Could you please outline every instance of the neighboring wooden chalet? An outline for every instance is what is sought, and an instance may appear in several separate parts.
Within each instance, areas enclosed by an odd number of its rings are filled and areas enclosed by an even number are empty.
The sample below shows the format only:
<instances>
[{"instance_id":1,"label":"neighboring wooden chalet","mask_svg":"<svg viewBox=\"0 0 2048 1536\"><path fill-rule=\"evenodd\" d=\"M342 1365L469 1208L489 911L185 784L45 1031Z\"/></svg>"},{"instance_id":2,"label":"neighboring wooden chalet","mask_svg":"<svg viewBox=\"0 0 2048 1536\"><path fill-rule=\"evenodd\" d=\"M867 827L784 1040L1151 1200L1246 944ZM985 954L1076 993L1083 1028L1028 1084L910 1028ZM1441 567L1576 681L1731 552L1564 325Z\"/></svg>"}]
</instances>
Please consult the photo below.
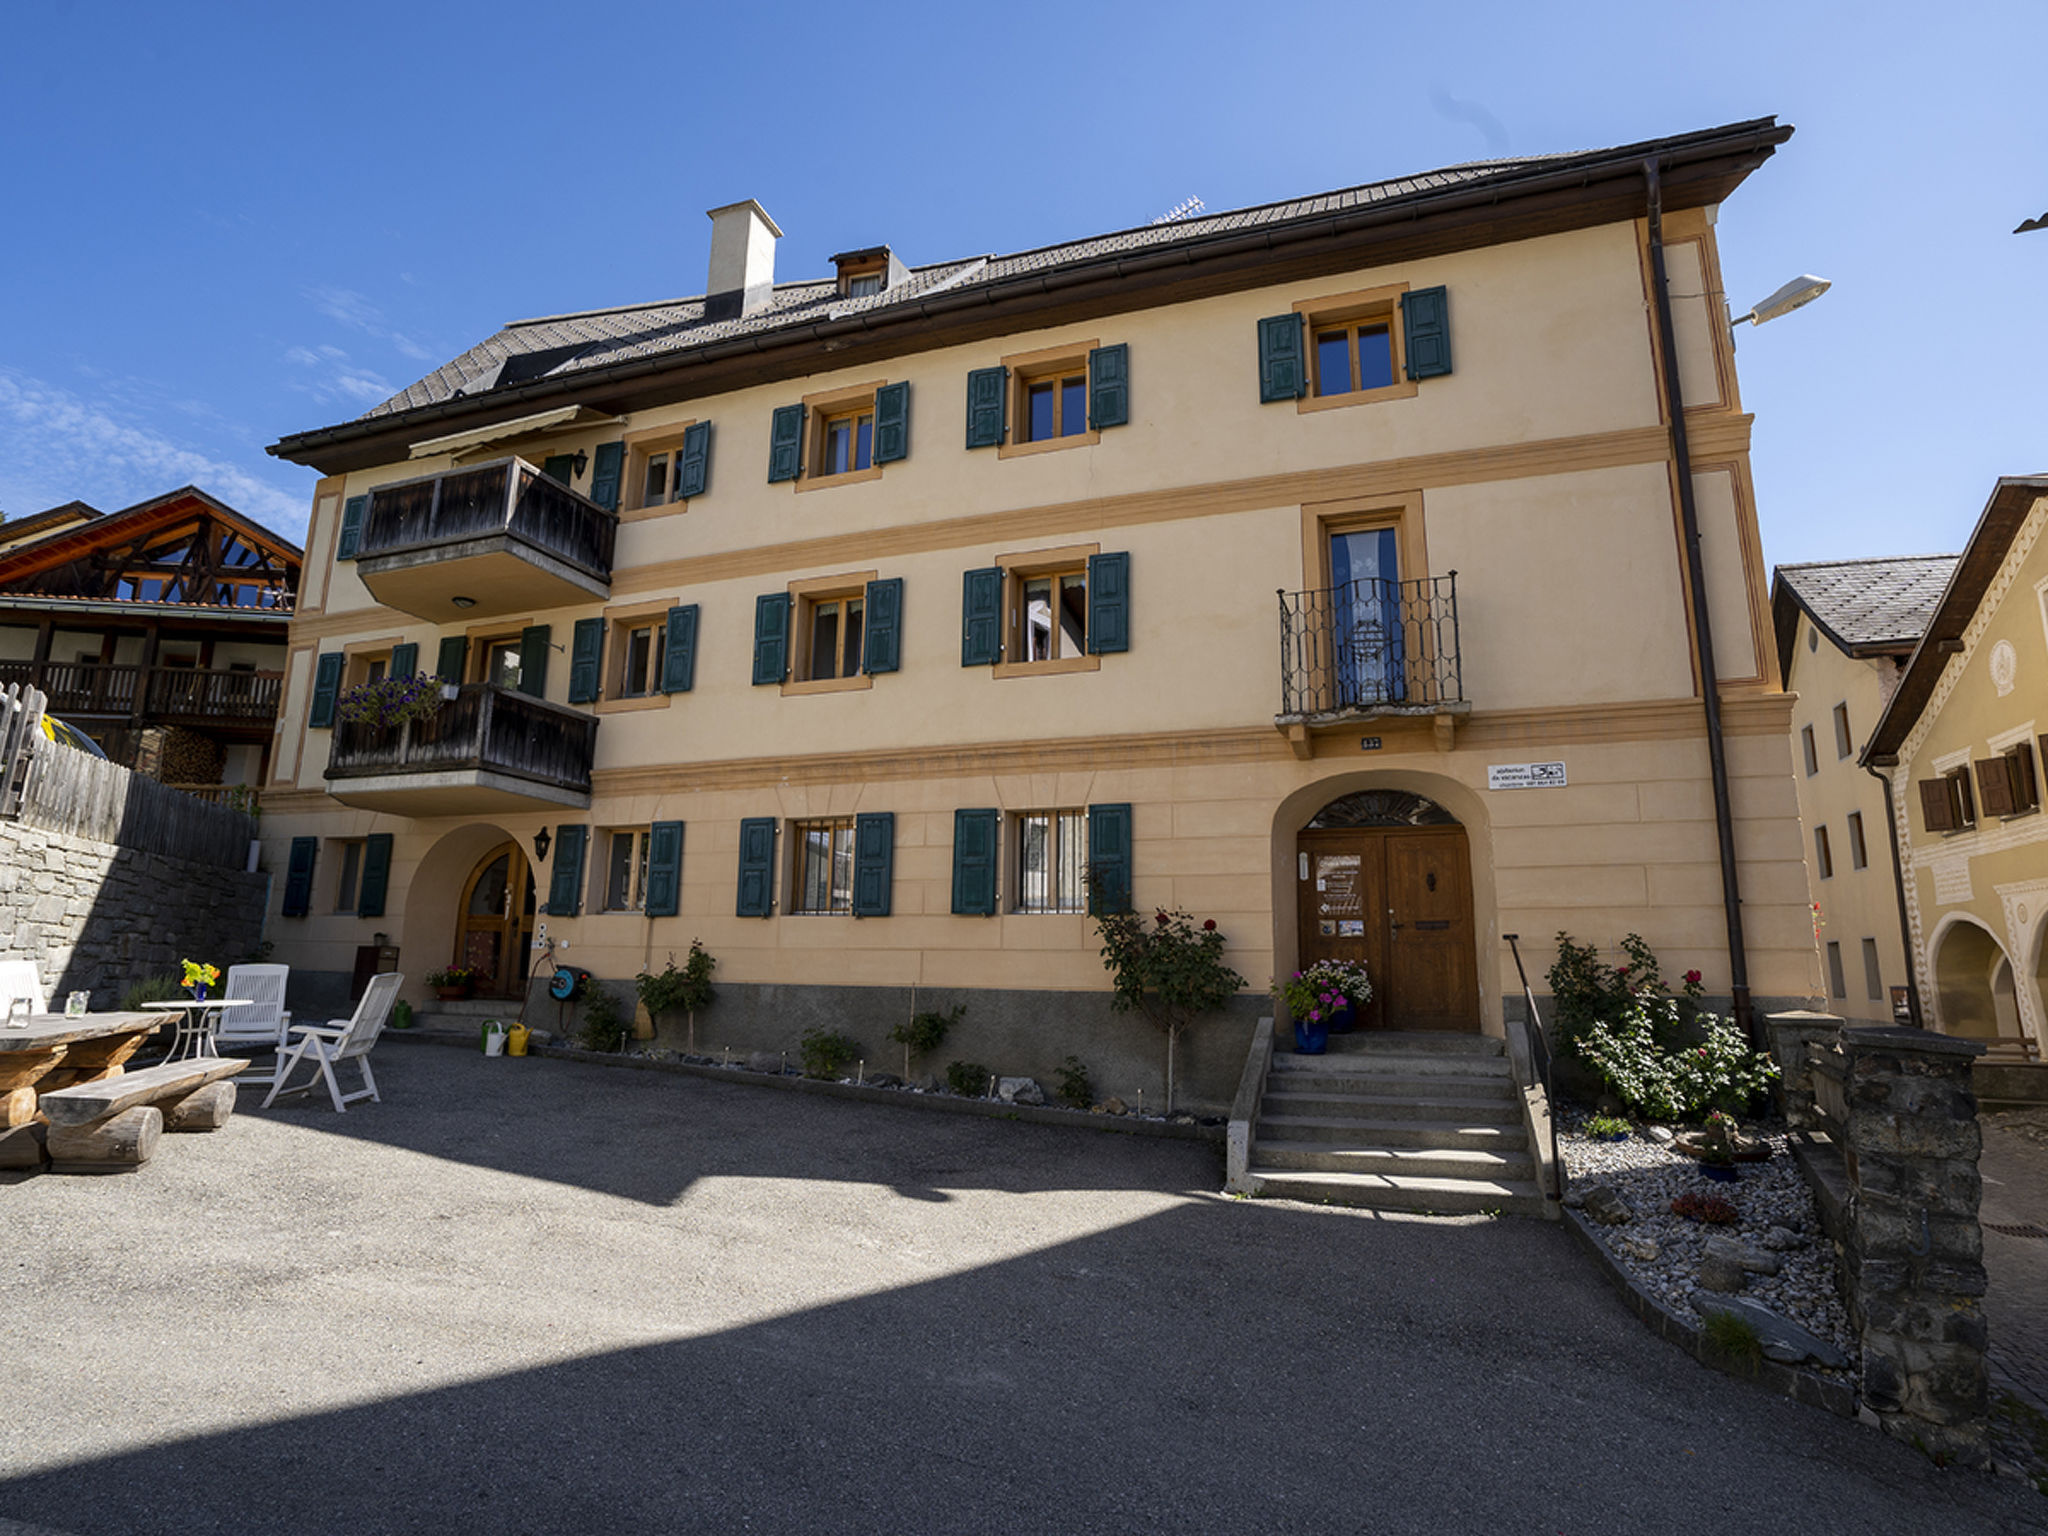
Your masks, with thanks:
<instances>
[{"instance_id":1,"label":"neighboring wooden chalet","mask_svg":"<svg viewBox=\"0 0 2048 1536\"><path fill-rule=\"evenodd\" d=\"M267 769L280 692L287 626L301 575L302 552L287 539L190 485L109 515L79 501L0 526L0 683L27 682L49 695L49 711L90 735L112 758L184 787L259 785Z\"/></svg>"}]
</instances>

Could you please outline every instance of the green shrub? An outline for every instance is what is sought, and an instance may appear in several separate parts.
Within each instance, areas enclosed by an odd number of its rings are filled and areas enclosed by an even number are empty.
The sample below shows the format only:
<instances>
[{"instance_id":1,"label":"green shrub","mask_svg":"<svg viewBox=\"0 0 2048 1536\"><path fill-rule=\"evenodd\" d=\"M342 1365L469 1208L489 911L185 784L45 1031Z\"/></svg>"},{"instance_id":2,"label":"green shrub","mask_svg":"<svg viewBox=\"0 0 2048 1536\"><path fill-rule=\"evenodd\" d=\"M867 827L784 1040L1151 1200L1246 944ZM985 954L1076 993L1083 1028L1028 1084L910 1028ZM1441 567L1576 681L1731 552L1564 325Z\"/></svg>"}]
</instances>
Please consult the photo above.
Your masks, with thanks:
<instances>
[{"instance_id":1,"label":"green shrub","mask_svg":"<svg viewBox=\"0 0 2048 1536\"><path fill-rule=\"evenodd\" d=\"M1197 1017L1223 1008L1246 983L1244 978L1222 960L1227 940L1213 918L1198 925L1188 912L1160 908L1148 922L1132 912L1095 911L1103 963L1112 976L1112 1010L1141 1012L1167 1036L1166 1103L1170 1114L1175 1094L1175 1046L1179 1037ZM1084 875L1092 907L1098 907L1106 895L1093 867Z\"/></svg>"},{"instance_id":2,"label":"green shrub","mask_svg":"<svg viewBox=\"0 0 2048 1536\"><path fill-rule=\"evenodd\" d=\"M672 951L661 974L639 973L635 983L639 999L653 1021L658 1024L662 1015L677 1012L691 1014L705 1007L716 996L709 978L717 962L703 947L700 941L693 938L683 967L679 971Z\"/></svg>"},{"instance_id":3,"label":"green shrub","mask_svg":"<svg viewBox=\"0 0 2048 1536\"><path fill-rule=\"evenodd\" d=\"M905 1077L910 1075L913 1058L921 1058L939 1047L952 1027L963 1018L966 1011L965 1005L956 1005L945 1012L925 1011L914 1013L908 1020L893 1027L889 1035L890 1039L905 1048Z\"/></svg>"},{"instance_id":4,"label":"green shrub","mask_svg":"<svg viewBox=\"0 0 2048 1536\"><path fill-rule=\"evenodd\" d=\"M1711 1311L1704 1317L1702 1331L1708 1343L1718 1352L1735 1359L1754 1363L1762 1358L1762 1339L1756 1326L1750 1319L1725 1311Z\"/></svg>"},{"instance_id":5,"label":"green shrub","mask_svg":"<svg viewBox=\"0 0 2048 1536\"><path fill-rule=\"evenodd\" d=\"M1701 1037L1687 1045L1665 1043L1685 1032L1676 999L1637 1000L1617 1021L1597 1019L1588 1024L1574 1049L1599 1074L1609 1091L1636 1115L1655 1121L1694 1120L1715 1109L1739 1110L1780 1074L1767 1052L1752 1051L1742 1034L1728 1019L1700 1013L1692 1022Z\"/></svg>"},{"instance_id":6,"label":"green shrub","mask_svg":"<svg viewBox=\"0 0 2048 1536\"><path fill-rule=\"evenodd\" d=\"M954 1093L968 1097L985 1097L994 1078L990 1069L980 1063L956 1060L947 1067L945 1076L948 1086Z\"/></svg>"},{"instance_id":7,"label":"green shrub","mask_svg":"<svg viewBox=\"0 0 2048 1536\"><path fill-rule=\"evenodd\" d=\"M799 1044L804 1073L808 1078L837 1079L857 1060L864 1057L864 1048L858 1040L843 1033L814 1028L803 1035Z\"/></svg>"},{"instance_id":8,"label":"green shrub","mask_svg":"<svg viewBox=\"0 0 2048 1536\"><path fill-rule=\"evenodd\" d=\"M1584 1126L1584 1134L1596 1139L1626 1137L1632 1130L1629 1122L1615 1116L1597 1115L1590 1118Z\"/></svg>"},{"instance_id":9,"label":"green shrub","mask_svg":"<svg viewBox=\"0 0 2048 1536\"><path fill-rule=\"evenodd\" d=\"M129 1012L140 1011L146 1003L172 1000L184 996L184 988L176 976L161 976L144 979L133 984L122 994L121 1010Z\"/></svg>"},{"instance_id":10,"label":"green shrub","mask_svg":"<svg viewBox=\"0 0 2048 1536\"><path fill-rule=\"evenodd\" d=\"M1084 1110L1090 1108L1094 1100L1093 1086L1086 1068L1076 1056L1068 1055L1056 1072L1058 1084L1056 1094L1061 1103L1073 1108Z\"/></svg>"},{"instance_id":11,"label":"green shrub","mask_svg":"<svg viewBox=\"0 0 2048 1536\"><path fill-rule=\"evenodd\" d=\"M580 1008L580 1043L586 1050L616 1052L622 1050L629 1033L630 1025L619 1002L607 988L594 981L587 986Z\"/></svg>"}]
</instances>

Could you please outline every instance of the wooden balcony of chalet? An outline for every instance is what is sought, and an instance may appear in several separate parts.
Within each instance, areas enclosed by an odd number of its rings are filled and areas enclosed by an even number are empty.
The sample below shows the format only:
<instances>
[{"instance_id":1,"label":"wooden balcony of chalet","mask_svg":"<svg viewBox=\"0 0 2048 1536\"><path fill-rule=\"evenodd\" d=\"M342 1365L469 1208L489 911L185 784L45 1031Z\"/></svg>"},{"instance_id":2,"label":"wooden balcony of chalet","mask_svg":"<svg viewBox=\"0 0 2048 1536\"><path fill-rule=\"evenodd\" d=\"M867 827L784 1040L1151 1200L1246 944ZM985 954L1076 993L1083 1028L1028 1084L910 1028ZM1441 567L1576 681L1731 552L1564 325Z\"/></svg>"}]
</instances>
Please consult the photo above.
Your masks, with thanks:
<instances>
[{"instance_id":1,"label":"wooden balcony of chalet","mask_svg":"<svg viewBox=\"0 0 2048 1536\"><path fill-rule=\"evenodd\" d=\"M229 734L268 733L277 716L284 674L276 671L204 670L186 667L19 661L0 662L0 686L19 682L47 694L47 711L71 722L89 725L116 721L151 726L183 726L219 734L221 728L241 728Z\"/></svg>"},{"instance_id":2,"label":"wooden balcony of chalet","mask_svg":"<svg viewBox=\"0 0 2048 1536\"><path fill-rule=\"evenodd\" d=\"M355 568L369 591L385 606L437 623L550 608L609 596L617 517L522 459L507 457L375 488L364 515Z\"/></svg>"},{"instance_id":3,"label":"wooden balcony of chalet","mask_svg":"<svg viewBox=\"0 0 2048 1536\"><path fill-rule=\"evenodd\" d=\"M348 805L410 816L434 816L526 810L547 806L588 807L597 718L495 684L473 683L456 688L433 716L391 727L337 718L325 774L330 795Z\"/></svg>"}]
</instances>

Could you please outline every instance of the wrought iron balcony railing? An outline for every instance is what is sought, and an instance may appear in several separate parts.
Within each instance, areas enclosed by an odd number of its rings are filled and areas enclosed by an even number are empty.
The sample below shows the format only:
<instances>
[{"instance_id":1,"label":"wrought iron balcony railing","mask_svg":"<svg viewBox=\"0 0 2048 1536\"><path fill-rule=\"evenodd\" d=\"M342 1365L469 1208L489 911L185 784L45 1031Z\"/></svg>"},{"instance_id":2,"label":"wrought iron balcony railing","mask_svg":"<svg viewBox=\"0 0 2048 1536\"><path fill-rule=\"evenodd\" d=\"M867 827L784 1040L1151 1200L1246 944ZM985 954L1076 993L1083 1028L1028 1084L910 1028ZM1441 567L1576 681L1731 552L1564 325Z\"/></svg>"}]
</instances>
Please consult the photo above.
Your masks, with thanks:
<instances>
[{"instance_id":1,"label":"wrought iron balcony railing","mask_svg":"<svg viewBox=\"0 0 2048 1536\"><path fill-rule=\"evenodd\" d=\"M610 580L617 523L617 516L557 482L523 459L511 457L375 488L365 518L357 557L364 561L506 534L601 581Z\"/></svg>"},{"instance_id":2,"label":"wrought iron balcony railing","mask_svg":"<svg viewBox=\"0 0 2048 1536\"><path fill-rule=\"evenodd\" d=\"M275 719L281 695L282 673L70 662L0 662L0 683L17 682L41 689L48 697L49 712L61 716L124 717L148 723L213 724L267 724Z\"/></svg>"},{"instance_id":3,"label":"wrought iron balcony railing","mask_svg":"<svg viewBox=\"0 0 2048 1536\"><path fill-rule=\"evenodd\" d=\"M1279 595L1282 625L1282 723L1391 713L1430 714L1464 702L1461 679L1455 571L1447 575L1402 582L1363 578L1337 587Z\"/></svg>"},{"instance_id":4,"label":"wrought iron balcony railing","mask_svg":"<svg viewBox=\"0 0 2048 1536\"><path fill-rule=\"evenodd\" d=\"M492 684L465 684L430 717L389 727L343 719L336 720L325 777L331 780L482 770L588 794L597 718Z\"/></svg>"}]
</instances>

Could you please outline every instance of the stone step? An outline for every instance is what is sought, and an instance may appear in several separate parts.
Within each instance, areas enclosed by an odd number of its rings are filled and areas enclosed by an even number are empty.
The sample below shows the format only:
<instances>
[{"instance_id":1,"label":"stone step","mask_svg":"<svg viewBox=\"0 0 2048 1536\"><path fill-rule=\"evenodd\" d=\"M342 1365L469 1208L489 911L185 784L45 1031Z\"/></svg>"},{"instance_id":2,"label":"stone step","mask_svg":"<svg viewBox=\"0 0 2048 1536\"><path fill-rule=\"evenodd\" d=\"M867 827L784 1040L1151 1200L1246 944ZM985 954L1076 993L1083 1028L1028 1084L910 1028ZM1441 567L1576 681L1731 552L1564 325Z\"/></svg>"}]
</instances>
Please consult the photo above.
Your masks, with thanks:
<instances>
[{"instance_id":1,"label":"stone step","mask_svg":"<svg viewBox=\"0 0 2048 1536\"><path fill-rule=\"evenodd\" d=\"M1255 1165L1250 1171L1263 1197L1441 1214L1481 1212L1542 1216L1544 1208L1540 1190L1532 1180L1450 1179L1403 1174L1359 1173L1273 1169Z\"/></svg>"},{"instance_id":2,"label":"stone step","mask_svg":"<svg viewBox=\"0 0 2048 1536\"><path fill-rule=\"evenodd\" d=\"M1274 1120L1263 1118L1255 1125L1255 1137L1280 1133L1271 1129L1277 1124L1284 1127L1288 1121L1319 1120L1334 1126L1345 1126L1357 1131L1360 1144L1425 1148L1453 1148L1520 1153L1526 1149L1526 1128L1518 1123L1479 1123L1467 1120L1396 1120L1383 1117L1367 1120L1347 1119L1341 1116L1309 1116L1293 1115Z\"/></svg>"},{"instance_id":3,"label":"stone step","mask_svg":"<svg viewBox=\"0 0 2048 1536\"><path fill-rule=\"evenodd\" d=\"M1275 1053L1270 1068L1275 1074L1306 1072L1341 1078L1418 1077L1450 1077L1512 1081L1511 1067L1505 1058L1470 1055L1435 1055L1387 1051L1352 1055L1307 1055L1290 1052Z\"/></svg>"},{"instance_id":4,"label":"stone step","mask_svg":"<svg viewBox=\"0 0 2048 1536\"><path fill-rule=\"evenodd\" d=\"M1385 1133L1402 1124L1444 1124L1447 1118L1464 1127L1498 1127L1519 1132L1522 1118L1514 1105L1496 1106L1465 1106L1453 1112L1440 1105L1417 1105L1412 1117L1386 1110L1369 1117L1261 1114L1255 1124L1255 1137L1288 1140L1340 1141L1355 1144L1391 1144Z\"/></svg>"},{"instance_id":5,"label":"stone step","mask_svg":"<svg viewBox=\"0 0 2048 1536\"><path fill-rule=\"evenodd\" d=\"M1384 1052L1494 1057L1503 1055L1504 1042L1500 1038L1468 1033L1368 1030L1329 1035L1328 1052L1343 1055L1370 1055Z\"/></svg>"},{"instance_id":6,"label":"stone step","mask_svg":"<svg viewBox=\"0 0 2048 1536\"><path fill-rule=\"evenodd\" d=\"M1270 1073L1267 1080L1267 1096L1313 1097L1348 1100L1401 1098L1449 1101L1514 1101L1517 1096L1513 1081L1505 1078L1365 1076L1310 1072Z\"/></svg>"},{"instance_id":7,"label":"stone step","mask_svg":"<svg viewBox=\"0 0 2048 1536\"><path fill-rule=\"evenodd\" d=\"M520 999L484 998L438 999L416 1011L416 1018L437 1017L452 1019L473 1018L479 1021L492 1018L517 1017L522 1006Z\"/></svg>"},{"instance_id":8,"label":"stone step","mask_svg":"<svg viewBox=\"0 0 2048 1536\"><path fill-rule=\"evenodd\" d=\"M1257 1140L1254 1144L1254 1160L1261 1168L1452 1179L1480 1179L1495 1182L1534 1181L1534 1161L1521 1149L1507 1151L1396 1146L1349 1146L1312 1142Z\"/></svg>"},{"instance_id":9,"label":"stone step","mask_svg":"<svg viewBox=\"0 0 2048 1536\"><path fill-rule=\"evenodd\" d=\"M1260 1117L1284 1117L1363 1121L1385 1118L1382 1105L1389 1098L1414 1099L1428 1105L1447 1103L1514 1107L1514 1097L1507 1094L1476 1093L1453 1095L1365 1095L1348 1092L1298 1092L1291 1089L1269 1088L1261 1106ZM1455 1120L1465 1117L1467 1111L1462 1109L1431 1117ZM1490 1116L1479 1123L1498 1124L1505 1122Z\"/></svg>"}]
</instances>

